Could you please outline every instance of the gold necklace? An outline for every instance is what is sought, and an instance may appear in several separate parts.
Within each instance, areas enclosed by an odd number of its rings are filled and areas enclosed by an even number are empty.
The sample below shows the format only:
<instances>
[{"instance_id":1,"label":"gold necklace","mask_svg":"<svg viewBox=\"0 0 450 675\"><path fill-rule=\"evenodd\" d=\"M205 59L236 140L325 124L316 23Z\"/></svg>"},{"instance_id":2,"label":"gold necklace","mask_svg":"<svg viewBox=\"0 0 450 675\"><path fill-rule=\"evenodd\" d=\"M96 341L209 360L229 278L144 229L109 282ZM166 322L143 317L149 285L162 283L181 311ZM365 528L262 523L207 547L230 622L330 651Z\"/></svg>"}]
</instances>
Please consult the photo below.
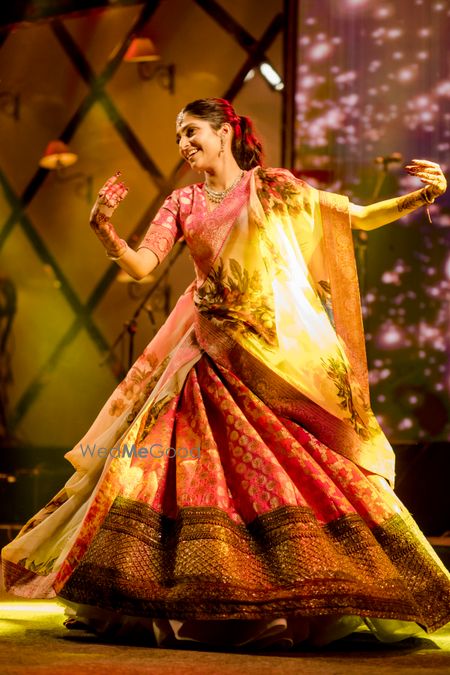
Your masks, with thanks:
<instances>
[{"instance_id":1,"label":"gold necklace","mask_svg":"<svg viewBox=\"0 0 450 675\"><path fill-rule=\"evenodd\" d=\"M229 187L222 191L216 191L209 187L205 181L204 185L204 189L208 197L212 202L217 204L221 202L237 185L240 181L244 175L244 171L241 171L240 173Z\"/></svg>"}]
</instances>

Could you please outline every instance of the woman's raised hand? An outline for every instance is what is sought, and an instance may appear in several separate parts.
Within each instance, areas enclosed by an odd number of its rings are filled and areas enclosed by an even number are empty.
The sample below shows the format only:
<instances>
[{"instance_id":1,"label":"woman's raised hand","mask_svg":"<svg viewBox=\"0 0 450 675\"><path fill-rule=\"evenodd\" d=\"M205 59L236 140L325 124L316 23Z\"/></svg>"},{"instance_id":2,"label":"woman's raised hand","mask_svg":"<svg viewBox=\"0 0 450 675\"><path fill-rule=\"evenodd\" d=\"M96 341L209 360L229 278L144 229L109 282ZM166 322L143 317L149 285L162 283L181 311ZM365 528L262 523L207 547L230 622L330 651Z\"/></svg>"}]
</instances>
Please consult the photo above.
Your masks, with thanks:
<instances>
[{"instance_id":1,"label":"woman's raised hand","mask_svg":"<svg viewBox=\"0 0 450 675\"><path fill-rule=\"evenodd\" d=\"M444 174L439 164L423 159L414 159L411 164L406 166L405 170L411 175L419 177L422 182L429 186L427 190L428 197L433 200L443 194L447 188L447 182Z\"/></svg>"},{"instance_id":2,"label":"woman's raised hand","mask_svg":"<svg viewBox=\"0 0 450 675\"><path fill-rule=\"evenodd\" d=\"M111 217L120 203L126 196L128 192L128 188L121 182L117 182L120 172L119 171L108 179L100 190L90 215L90 223L91 227L105 248L108 256L114 260L118 260L125 254L128 248L127 242L120 238L110 220Z\"/></svg>"},{"instance_id":3,"label":"woman's raised hand","mask_svg":"<svg viewBox=\"0 0 450 675\"><path fill-rule=\"evenodd\" d=\"M123 182L117 182L121 172L117 171L112 177L108 179L100 190L90 214L90 223L93 227L109 220L120 203L127 196L128 189Z\"/></svg>"}]
</instances>

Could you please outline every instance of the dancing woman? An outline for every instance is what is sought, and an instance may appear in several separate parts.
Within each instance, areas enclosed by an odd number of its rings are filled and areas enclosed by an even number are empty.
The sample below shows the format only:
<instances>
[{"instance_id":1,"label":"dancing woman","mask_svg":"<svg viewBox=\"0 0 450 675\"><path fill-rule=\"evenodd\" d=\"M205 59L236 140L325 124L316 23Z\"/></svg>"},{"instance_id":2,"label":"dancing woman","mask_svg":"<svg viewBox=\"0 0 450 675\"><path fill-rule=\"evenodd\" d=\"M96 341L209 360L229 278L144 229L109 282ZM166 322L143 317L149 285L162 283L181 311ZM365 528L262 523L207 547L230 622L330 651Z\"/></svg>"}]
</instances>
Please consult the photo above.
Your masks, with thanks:
<instances>
[{"instance_id":1,"label":"dancing woman","mask_svg":"<svg viewBox=\"0 0 450 675\"><path fill-rule=\"evenodd\" d=\"M450 576L393 491L394 454L370 407L364 342L351 228L373 230L434 201L447 187L439 165L416 159L406 169L426 185L412 194L363 207L349 203L348 198L312 188L286 170L261 168L261 148L248 118L238 116L229 102L221 99L201 99L188 104L177 117L176 132L180 153L191 168L204 174L204 181L174 191L165 201L136 252L120 237L109 219L128 192L118 173L105 183L91 212L91 225L110 257L137 280L150 273L183 236L194 262L196 276L164 324L105 405L85 437L66 456L77 471L56 497L25 526L17 538L3 550L5 584L16 595L59 598L79 620L98 630L139 629L163 646L182 639L225 645L290 646L305 640L320 645L367 627L383 640L393 640L425 630L432 631L450 621Z\"/></svg>"}]
</instances>

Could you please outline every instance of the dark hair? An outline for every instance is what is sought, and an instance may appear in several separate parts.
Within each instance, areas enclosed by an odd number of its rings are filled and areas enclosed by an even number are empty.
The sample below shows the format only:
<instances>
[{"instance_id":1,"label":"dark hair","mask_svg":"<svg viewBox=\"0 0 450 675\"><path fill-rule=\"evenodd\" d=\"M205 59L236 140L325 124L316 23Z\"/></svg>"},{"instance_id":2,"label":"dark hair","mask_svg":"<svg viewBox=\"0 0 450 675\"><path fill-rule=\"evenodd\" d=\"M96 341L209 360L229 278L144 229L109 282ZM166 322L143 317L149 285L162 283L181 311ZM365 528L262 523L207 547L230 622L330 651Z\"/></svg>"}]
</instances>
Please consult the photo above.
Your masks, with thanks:
<instances>
[{"instance_id":1,"label":"dark hair","mask_svg":"<svg viewBox=\"0 0 450 675\"><path fill-rule=\"evenodd\" d=\"M231 103L224 99L216 98L205 98L196 100L188 104L183 108L182 113L191 115L209 122L213 129L217 130L225 123L229 123L233 129L233 138L231 147L233 155L241 169L247 170L262 164L263 152L261 143L254 133L252 121L249 117L237 115Z\"/></svg>"}]
</instances>

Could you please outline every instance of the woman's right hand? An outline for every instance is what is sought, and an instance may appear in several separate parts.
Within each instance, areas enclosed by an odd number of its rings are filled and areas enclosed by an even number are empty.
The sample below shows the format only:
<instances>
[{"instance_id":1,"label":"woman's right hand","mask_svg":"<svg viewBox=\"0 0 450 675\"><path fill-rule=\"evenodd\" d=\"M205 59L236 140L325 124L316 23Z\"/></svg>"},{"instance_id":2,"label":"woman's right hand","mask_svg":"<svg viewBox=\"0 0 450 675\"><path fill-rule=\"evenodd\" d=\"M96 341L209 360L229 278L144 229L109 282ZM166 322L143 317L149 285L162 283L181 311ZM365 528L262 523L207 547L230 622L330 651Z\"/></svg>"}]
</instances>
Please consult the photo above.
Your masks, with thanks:
<instances>
[{"instance_id":1,"label":"woman's right hand","mask_svg":"<svg viewBox=\"0 0 450 675\"><path fill-rule=\"evenodd\" d=\"M121 182L117 182L118 178L122 173L118 170L112 177L108 179L100 190L90 214L90 224L95 229L105 223L108 222L120 203L126 196L128 192L128 188Z\"/></svg>"}]
</instances>

